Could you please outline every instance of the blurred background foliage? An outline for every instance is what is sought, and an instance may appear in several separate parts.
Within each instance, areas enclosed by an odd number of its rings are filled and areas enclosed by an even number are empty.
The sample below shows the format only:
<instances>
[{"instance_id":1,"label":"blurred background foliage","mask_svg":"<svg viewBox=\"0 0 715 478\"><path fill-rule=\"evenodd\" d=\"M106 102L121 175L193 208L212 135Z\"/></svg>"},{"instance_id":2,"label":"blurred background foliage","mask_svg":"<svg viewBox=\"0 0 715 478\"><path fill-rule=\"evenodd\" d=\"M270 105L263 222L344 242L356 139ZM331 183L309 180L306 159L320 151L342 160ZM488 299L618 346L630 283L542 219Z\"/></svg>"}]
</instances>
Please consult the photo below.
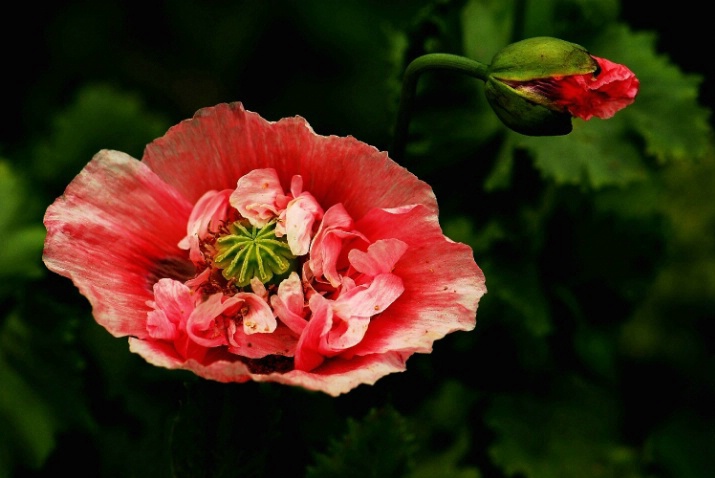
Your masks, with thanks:
<instances>
[{"instance_id":1,"label":"blurred background foliage","mask_svg":"<svg viewBox=\"0 0 715 478\"><path fill-rule=\"evenodd\" d=\"M211 1L183 0L140 2L70 0L43 5L15 4L2 31L4 104L0 148L0 476L195 477L518 477L715 477L715 200L715 163L712 134L713 72L708 53L710 21L694 1L682 1L659 9L616 0ZM481 301L476 330L452 335L437 343L432 354L411 357L407 370L337 398L278 385L211 383L187 373L153 368L94 323L88 303L68 280L49 273L41 262L44 210L100 148L118 149L139 158L146 144L202 107L236 100L270 120L293 115L305 116L319 134L351 135L385 150L389 148L404 67L416 56L434 51L460 54L488 63L495 52L512 41L541 34L580 43L594 54L631 67L642 83L637 101L610 120L574 121L574 131L565 137L531 138L507 131L488 108L480 81L437 72L420 80L404 165L435 188L446 235L471 245L486 275L489 292Z\"/></svg>"}]
</instances>

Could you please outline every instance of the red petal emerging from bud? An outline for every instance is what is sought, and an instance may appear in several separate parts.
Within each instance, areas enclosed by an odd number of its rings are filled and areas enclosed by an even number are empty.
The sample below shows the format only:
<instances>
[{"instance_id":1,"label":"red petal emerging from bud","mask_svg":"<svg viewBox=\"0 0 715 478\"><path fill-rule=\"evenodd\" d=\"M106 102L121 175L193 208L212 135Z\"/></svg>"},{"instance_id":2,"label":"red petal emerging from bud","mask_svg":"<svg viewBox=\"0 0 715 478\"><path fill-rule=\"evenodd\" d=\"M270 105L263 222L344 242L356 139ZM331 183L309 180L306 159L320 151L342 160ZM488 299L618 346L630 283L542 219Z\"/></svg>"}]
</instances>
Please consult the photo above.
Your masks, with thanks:
<instances>
[{"instance_id":1,"label":"red petal emerging from bud","mask_svg":"<svg viewBox=\"0 0 715 478\"><path fill-rule=\"evenodd\" d=\"M566 109L571 115L587 120L595 116L602 119L610 118L618 111L633 103L639 89L639 81L633 72L625 66L595 56L593 57L598 63L600 69L592 74L588 74L567 76L560 79L552 79L554 91L553 105Z\"/></svg>"}]
</instances>

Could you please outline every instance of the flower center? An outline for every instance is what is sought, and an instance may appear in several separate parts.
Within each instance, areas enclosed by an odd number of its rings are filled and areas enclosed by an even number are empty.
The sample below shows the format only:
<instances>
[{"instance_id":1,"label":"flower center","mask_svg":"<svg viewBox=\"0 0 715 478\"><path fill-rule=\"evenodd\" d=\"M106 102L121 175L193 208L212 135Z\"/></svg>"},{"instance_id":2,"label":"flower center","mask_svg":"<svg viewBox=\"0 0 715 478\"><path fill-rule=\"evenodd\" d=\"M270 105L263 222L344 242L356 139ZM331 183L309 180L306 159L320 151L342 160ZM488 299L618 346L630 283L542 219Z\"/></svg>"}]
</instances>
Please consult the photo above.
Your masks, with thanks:
<instances>
[{"instance_id":1,"label":"flower center","mask_svg":"<svg viewBox=\"0 0 715 478\"><path fill-rule=\"evenodd\" d=\"M217 253L214 258L214 262L222 271L223 276L227 279L232 280L240 287L246 287L255 276L264 284L274 279L279 280L295 269L295 257L292 253L285 237L278 238L275 234L275 221L262 228L258 228L236 221L228 226L228 233L218 238L216 242Z\"/></svg>"}]
</instances>

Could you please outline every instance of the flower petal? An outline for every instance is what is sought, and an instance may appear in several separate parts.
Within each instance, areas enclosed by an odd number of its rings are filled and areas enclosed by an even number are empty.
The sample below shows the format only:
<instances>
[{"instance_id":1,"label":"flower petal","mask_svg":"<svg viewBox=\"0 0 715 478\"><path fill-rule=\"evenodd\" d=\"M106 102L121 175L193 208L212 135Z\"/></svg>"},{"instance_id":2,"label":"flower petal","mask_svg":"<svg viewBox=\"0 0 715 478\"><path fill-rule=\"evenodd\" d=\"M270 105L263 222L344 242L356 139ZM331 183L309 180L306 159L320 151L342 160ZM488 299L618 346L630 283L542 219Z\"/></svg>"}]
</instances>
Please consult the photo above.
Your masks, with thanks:
<instances>
[{"instance_id":1,"label":"flower petal","mask_svg":"<svg viewBox=\"0 0 715 478\"><path fill-rule=\"evenodd\" d=\"M221 293L216 293L211 295L197 305L191 314L186 325L186 330L189 337L195 342L205 347L217 347L227 345L226 326L227 319L221 316L230 308L235 308L241 301L233 297L227 298Z\"/></svg>"},{"instance_id":2,"label":"flower petal","mask_svg":"<svg viewBox=\"0 0 715 478\"><path fill-rule=\"evenodd\" d=\"M95 319L115 336L133 335L147 338L146 317L150 307L145 303L153 298L152 286L161 277L185 279L194 271L186 253L176 246L186 233L186 224L192 206L171 187L165 183L144 164L121 152L104 150L97 154L69 185L64 194L47 209L43 222L48 232L42 257L48 269L71 279L92 306Z\"/></svg>"},{"instance_id":3,"label":"flower petal","mask_svg":"<svg viewBox=\"0 0 715 478\"><path fill-rule=\"evenodd\" d=\"M194 309L194 297L189 287L178 281L172 279L162 278L154 285L154 301L148 301L148 305L154 309L147 313L147 330L152 338L172 341L178 338L179 331L185 327L187 321Z\"/></svg>"},{"instance_id":4,"label":"flower petal","mask_svg":"<svg viewBox=\"0 0 715 478\"><path fill-rule=\"evenodd\" d=\"M202 196L193 207L192 211L187 224L187 235L179 243L179 248L190 251L190 257L193 262L197 263L201 261L203 257L199 248L199 239L205 239L210 233L218 231L221 224L228 216L229 200L232 191L228 189L221 191L209 191Z\"/></svg>"},{"instance_id":5,"label":"flower petal","mask_svg":"<svg viewBox=\"0 0 715 478\"><path fill-rule=\"evenodd\" d=\"M324 276L333 287L338 287L342 281L338 271L344 246L344 242L348 242L357 239L364 240L363 236L354 228L352 219L342 204L337 204L326 211L318 231L315 236L311 247L309 265L312 272L316 277Z\"/></svg>"},{"instance_id":6,"label":"flower petal","mask_svg":"<svg viewBox=\"0 0 715 478\"><path fill-rule=\"evenodd\" d=\"M315 221L320 220L323 215L323 210L313 196L310 193L304 192L297 197L290 201L285 211L285 229L288 243L293 254L297 256L304 255L308 253L313 235L313 228Z\"/></svg>"},{"instance_id":7,"label":"flower petal","mask_svg":"<svg viewBox=\"0 0 715 478\"><path fill-rule=\"evenodd\" d=\"M430 352L434 341L452 332L472 330L476 324L476 310L480 299L486 292L484 275L475 262L471 248L464 244L454 242L444 236L440 228L436 214L421 205L407 209L393 210L375 209L355 225L372 241L388 238L400 239L409 246L392 272L401 278L404 285L404 292L381 314L373 317L365 337L349 352L361 355L387 352L391 350Z\"/></svg>"},{"instance_id":8,"label":"flower petal","mask_svg":"<svg viewBox=\"0 0 715 478\"><path fill-rule=\"evenodd\" d=\"M272 355L276 355L290 357L294 355L296 345L298 341L298 336L288 328L281 324L271 333L257 334L246 334L243 327L237 327L233 332L230 338L230 344L229 351L235 354L251 359L259 359Z\"/></svg>"},{"instance_id":9,"label":"flower petal","mask_svg":"<svg viewBox=\"0 0 715 478\"><path fill-rule=\"evenodd\" d=\"M284 196L280 181L274 168L254 170L243 176L238 180L237 185L230 197L230 202L233 207L254 226L260 228L264 227L280 214L276 203L279 198Z\"/></svg>"},{"instance_id":10,"label":"flower petal","mask_svg":"<svg viewBox=\"0 0 715 478\"><path fill-rule=\"evenodd\" d=\"M240 311L243 315L243 332L248 335L257 334L265 334L275 331L277 324L274 313L270 307L265 301L255 294L249 293L237 293L232 297L244 301Z\"/></svg>"},{"instance_id":11,"label":"flower petal","mask_svg":"<svg viewBox=\"0 0 715 478\"><path fill-rule=\"evenodd\" d=\"M421 204L437 212L437 203L431 188L407 170L389 159L386 153L354 138L317 135L302 117L285 118L275 122L269 122L255 113L246 111L240 102L200 109L192 119L185 120L171 128L165 135L147 146L142 160L165 181L194 203L209 189L234 189L239 178L255 169L275 168L282 184L290 184L293 176L297 174L303 177L305 190L310 192L325 210L334 204L342 203L353 218L362 217L372 207L394 207L406 204Z\"/></svg>"},{"instance_id":12,"label":"flower petal","mask_svg":"<svg viewBox=\"0 0 715 478\"><path fill-rule=\"evenodd\" d=\"M389 238L390 239L379 240L369 246L366 252L356 249L351 250L348 255L351 264L357 271L372 277L382 273L386 273L391 272L408 247L406 243L397 239Z\"/></svg>"},{"instance_id":13,"label":"flower petal","mask_svg":"<svg viewBox=\"0 0 715 478\"><path fill-rule=\"evenodd\" d=\"M295 333L300 334L308 323L305 317L305 301L302 286L302 281L296 272L292 272L289 277L285 279L279 284L277 292L270 299L271 305L278 318Z\"/></svg>"},{"instance_id":14,"label":"flower petal","mask_svg":"<svg viewBox=\"0 0 715 478\"><path fill-rule=\"evenodd\" d=\"M392 352L383 354L358 357L354 357L349 360L344 360L339 357L334 358L319 367L308 372L297 369L283 374L254 375L251 379L261 382L276 382L305 388L311 390L320 391L335 397L348 392L361 384L372 385L379 379L389 374L404 371L406 367L406 362L410 355L410 353Z\"/></svg>"}]
</instances>

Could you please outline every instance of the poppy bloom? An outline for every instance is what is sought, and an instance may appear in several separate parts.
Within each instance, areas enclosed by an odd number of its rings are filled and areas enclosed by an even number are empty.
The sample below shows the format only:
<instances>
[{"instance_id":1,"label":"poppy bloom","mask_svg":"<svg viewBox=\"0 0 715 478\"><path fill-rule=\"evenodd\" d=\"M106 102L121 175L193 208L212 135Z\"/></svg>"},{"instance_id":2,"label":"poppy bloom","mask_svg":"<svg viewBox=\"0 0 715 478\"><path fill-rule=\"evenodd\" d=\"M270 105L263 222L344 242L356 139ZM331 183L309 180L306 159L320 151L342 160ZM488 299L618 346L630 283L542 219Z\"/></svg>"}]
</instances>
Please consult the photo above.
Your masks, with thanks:
<instances>
[{"instance_id":1,"label":"poppy bloom","mask_svg":"<svg viewBox=\"0 0 715 478\"><path fill-rule=\"evenodd\" d=\"M506 125L518 132L529 135L554 135L567 134L572 130L571 119L577 117L586 120L596 117L603 119L611 118L618 111L628 106L634 102L639 90L639 81L633 72L625 66L590 54L581 46L558 39L547 37L536 37L511 44L496 54L490 66L485 92L491 106Z\"/></svg>"},{"instance_id":2,"label":"poppy bloom","mask_svg":"<svg viewBox=\"0 0 715 478\"><path fill-rule=\"evenodd\" d=\"M454 331L474 329L478 302L486 290L484 277L469 247L446 238L439 225L437 202L430 187L373 147L352 138L317 135L303 118L297 117L270 122L234 103L202 109L147 146L141 161L117 151L101 150L68 186L64 194L48 208L43 222L48 230L43 258L49 269L72 280L91 305L95 320L115 337L128 337L130 349L154 365L191 371L204 378L225 382L277 382L338 395L405 368L407 359L415 353L429 353L435 341Z\"/></svg>"}]
</instances>

